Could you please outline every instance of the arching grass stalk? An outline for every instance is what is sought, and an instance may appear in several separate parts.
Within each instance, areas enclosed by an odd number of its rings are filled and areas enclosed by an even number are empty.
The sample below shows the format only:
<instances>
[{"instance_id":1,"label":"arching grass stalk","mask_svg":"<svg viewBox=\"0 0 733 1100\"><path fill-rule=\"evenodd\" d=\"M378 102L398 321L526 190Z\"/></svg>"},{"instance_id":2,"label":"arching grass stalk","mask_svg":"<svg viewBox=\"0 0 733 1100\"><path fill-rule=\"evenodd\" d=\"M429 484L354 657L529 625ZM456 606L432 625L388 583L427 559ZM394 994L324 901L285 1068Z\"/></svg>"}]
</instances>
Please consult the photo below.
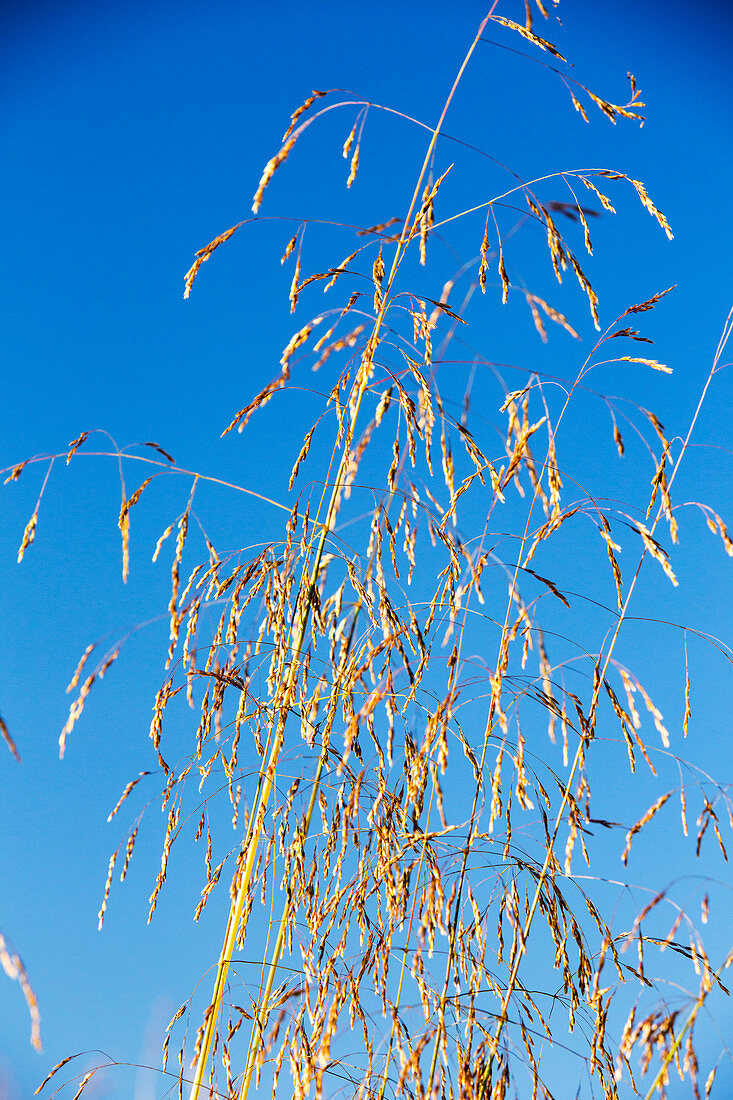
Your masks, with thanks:
<instances>
[{"instance_id":1,"label":"arching grass stalk","mask_svg":"<svg viewBox=\"0 0 733 1100\"><path fill-rule=\"evenodd\" d=\"M258 794L250 817L243 847L246 855L229 915L226 933L217 969L212 999L207 1010L203 1036L189 1100L198 1100L212 1048L217 1019L248 893L266 810L274 782L274 777L284 738L284 725L287 717L283 715L279 721L264 773L260 773ZM352 387L349 404L351 410L348 439L353 438L362 401L370 380L374 354L378 345L379 335L390 298L390 292L403 255L417 227L411 224L423 183L446 115L466 67L497 4L496 0L489 13L482 22L460 68L430 141L396 248L381 304L356 377ZM298 674L299 662L307 630L325 545L338 509L349 461L348 447L342 453L309 578L306 598L283 694L286 699L290 698Z\"/></svg>"}]
</instances>

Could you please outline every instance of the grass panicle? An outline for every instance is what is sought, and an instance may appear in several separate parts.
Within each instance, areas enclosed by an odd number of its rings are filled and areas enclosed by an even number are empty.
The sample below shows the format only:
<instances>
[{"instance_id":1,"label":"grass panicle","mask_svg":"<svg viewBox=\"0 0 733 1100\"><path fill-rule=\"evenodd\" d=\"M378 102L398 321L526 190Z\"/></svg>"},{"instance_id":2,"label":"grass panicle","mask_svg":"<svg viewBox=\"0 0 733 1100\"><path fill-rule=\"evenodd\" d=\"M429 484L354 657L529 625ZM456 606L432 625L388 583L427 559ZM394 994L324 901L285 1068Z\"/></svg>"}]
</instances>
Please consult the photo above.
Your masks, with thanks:
<instances>
[{"instance_id":1,"label":"grass panicle","mask_svg":"<svg viewBox=\"0 0 733 1100\"><path fill-rule=\"evenodd\" d=\"M286 407L303 416L299 387L309 366L323 394L317 417L298 425L287 479L269 498L235 485L259 511L257 545L222 552L203 533L194 502L215 477L180 468L158 444L108 452L120 469L123 578L127 580L138 502L150 484L185 484L186 503L160 534L152 561L170 562L169 641L150 728L152 763L127 784L108 818L125 831L108 865L98 924L112 900L115 871L124 881L144 815L136 801L158 781L166 831L148 919L166 885L172 847L191 839L203 862L198 921L215 890L230 901L210 994L199 989L172 1019L164 1037L163 1074L178 1043L177 1095L245 1100L252 1095L453 1098L553 1097L573 1088L578 1096L666 1095L673 1066L699 1096L695 1029L732 956L714 969L696 920L672 884L632 894L629 879L643 836L671 828L680 801L680 841L698 852L707 834L727 860L721 822L732 812L728 791L677 755L693 716L689 627L669 632L683 668L680 718L667 716L626 661L626 637L640 620L640 576L655 568L675 586L683 508L692 503L728 556L733 548L725 521L705 502L677 501L678 475L730 335L730 316L690 423L670 439L656 415L633 399L635 371L670 372L657 357L632 353L650 342L636 316L665 306L668 287L610 321L579 257L593 256L590 223L614 214L626 185L670 239L670 226L640 181L609 167L499 182L491 199L469 170L476 151L447 140L446 122L467 66L486 64L491 39L518 42L563 81L584 120L592 103L609 121L643 121L635 78L628 103L616 105L570 78L551 36L554 6L527 2L524 24L492 8L474 35L435 125L417 124L426 137L401 218L376 208L365 226L343 226L334 256L309 271L317 223L294 222L280 263L289 264L288 310L302 314L271 381L234 414L223 435ZM347 188L357 193L361 141L385 108L332 91L315 91L297 108L255 191L253 213L275 198L267 188L305 132L333 111L346 112ZM575 364L561 381L532 366L506 377L491 359L479 310L513 308L517 301L542 344L564 341L563 361ZM606 425L611 461L628 462L621 427L645 447L634 501L622 504L614 470L585 477L572 436L578 416ZM61 754L91 691L124 652L124 639L85 650L68 687L76 693L60 740ZM563 311L515 268L514 237L519 231L538 242ZM603 775L623 773L635 824L608 819ZM234 225L198 251L184 281L187 299L204 262L254 219ZM33 545L43 493L58 455L28 460L45 466L45 477L18 559ZM165 732L172 714L190 726L191 744L182 760ZM447 237L456 222L475 235L474 254L456 258ZM67 462L96 458L85 431L67 448ZM624 369L629 397L601 393L611 369ZM141 461L149 472L128 496L123 475ZM705 926L712 912L707 893L694 900ZM591 316L576 320L570 282ZM665 786L672 757L678 761L679 786ZM29 476L20 462L6 480ZM96 1071L77 1081L79 1097ZM688 992L670 997L665 982Z\"/></svg>"}]
</instances>

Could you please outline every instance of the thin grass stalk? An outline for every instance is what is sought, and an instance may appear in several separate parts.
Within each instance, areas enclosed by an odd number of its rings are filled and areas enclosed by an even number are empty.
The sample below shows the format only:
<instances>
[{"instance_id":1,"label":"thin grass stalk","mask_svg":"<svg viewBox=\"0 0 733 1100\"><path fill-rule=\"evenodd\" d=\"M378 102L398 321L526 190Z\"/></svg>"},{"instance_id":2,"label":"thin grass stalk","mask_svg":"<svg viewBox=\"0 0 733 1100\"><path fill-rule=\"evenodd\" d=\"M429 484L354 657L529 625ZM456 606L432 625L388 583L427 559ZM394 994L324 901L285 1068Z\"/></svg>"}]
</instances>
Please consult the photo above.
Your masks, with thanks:
<instances>
[{"instance_id":1,"label":"thin grass stalk","mask_svg":"<svg viewBox=\"0 0 733 1100\"><path fill-rule=\"evenodd\" d=\"M189 1100L198 1099L216 1027L216 1019L222 998L224 985L235 946L255 859L260 833L245 839L247 858L245 868L240 877L217 972L214 991L194 1081ZM337 508L347 468L347 452L343 451L329 502L326 518L322 526L315 558L310 574L305 605L285 687L286 697L291 692L297 672L299 660L308 627L309 617L325 546ZM261 774L256 803L249 821L261 820L268 804L283 738L280 733L276 733L265 772ZM350 425L350 434L353 434L368 381L368 372L363 371L355 384L358 388ZM387 293L374 325L373 341L383 320L387 299ZM390 278L396 273L396 256Z\"/></svg>"},{"instance_id":2,"label":"thin grass stalk","mask_svg":"<svg viewBox=\"0 0 733 1100\"><path fill-rule=\"evenodd\" d=\"M247 856L245 867L240 876L236 896L230 911L226 935L217 970L213 997L209 1007L201 1049L189 1100L198 1100L216 1029L216 1021L231 960L238 936L241 919L254 865L259 838L252 833L245 841ZM381 303L367 347L367 354L373 354L390 298L390 291L407 244L410 223L431 158L446 115L466 67L498 2L494 0L491 10L482 22L456 77L430 141L395 252ZM347 468L347 454L344 450L339 464L309 581L307 597L286 683L286 695L292 689L306 632L324 549L338 505ZM276 734L264 774L250 821L261 821L271 793L275 771L283 739ZM353 434L369 379L369 363L362 361L362 367L352 389L352 396L356 390L349 432Z\"/></svg>"},{"instance_id":3,"label":"thin grass stalk","mask_svg":"<svg viewBox=\"0 0 733 1100\"><path fill-rule=\"evenodd\" d=\"M238 1100L246 1100L257 1057L257 1038L263 1039L269 1016L269 1004L275 977L282 951L288 919L290 915L290 903L286 896L276 940L274 945L264 990L257 1008L252 1027L246 1065ZM308 807L303 819L304 828L307 836L315 804L325 757L323 752L320 757L313 782L311 796Z\"/></svg>"},{"instance_id":4,"label":"thin grass stalk","mask_svg":"<svg viewBox=\"0 0 733 1100\"><path fill-rule=\"evenodd\" d=\"M392 1050L397 1024L397 1015L400 1003L409 946L418 894L416 890L414 895L406 937L396 997L394 1003L392 1025L385 1062L385 1068L377 1100L383 1100L387 1082ZM433 780L430 801L428 807L425 830L417 874L417 882L419 883L426 847L433 801L435 793L435 777L433 772Z\"/></svg>"}]
</instances>

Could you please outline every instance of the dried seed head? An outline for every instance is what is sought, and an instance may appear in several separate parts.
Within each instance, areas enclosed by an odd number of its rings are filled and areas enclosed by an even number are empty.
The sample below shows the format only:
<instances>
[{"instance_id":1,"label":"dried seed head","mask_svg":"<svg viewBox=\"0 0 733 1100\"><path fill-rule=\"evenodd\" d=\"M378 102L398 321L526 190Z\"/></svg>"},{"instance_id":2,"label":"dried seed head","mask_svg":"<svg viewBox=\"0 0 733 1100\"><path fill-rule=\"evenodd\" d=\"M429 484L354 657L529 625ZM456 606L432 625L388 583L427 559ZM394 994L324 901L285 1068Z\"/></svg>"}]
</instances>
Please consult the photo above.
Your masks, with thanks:
<instances>
[{"instance_id":1,"label":"dried seed head","mask_svg":"<svg viewBox=\"0 0 733 1100\"><path fill-rule=\"evenodd\" d=\"M0 715L0 734L8 747L15 760L20 763L21 759L18 749L13 739L10 734L6 723Z\"/></svg>"},{"instance_id":2,"label":"dried seed head","mask_svg":"<svg viewBox=\"0 0 733 1100\"><path fill-rule=\"evenodd\" d=\"M279 151L266 165L253 199L252 212L257 215L261 204L264 192L278 168L286 161L296 142L298 136L291 134L284 143Z\"/></svg>"},{"instance_id":3,"label":"dried seed head","mask_svg":"<svg viewBox=\"0 0 733 1100\"><path fill-rule=\"evenodd\" d=\"M240 222L215 238L208 244L196 253L196 258L193 264L186 274L184 280L185 284L184 293L184 299L188 298L197 274L202 264L208 260L212 254L219 246L230 238L244 222Z\"/></svg>"}]
</instances>

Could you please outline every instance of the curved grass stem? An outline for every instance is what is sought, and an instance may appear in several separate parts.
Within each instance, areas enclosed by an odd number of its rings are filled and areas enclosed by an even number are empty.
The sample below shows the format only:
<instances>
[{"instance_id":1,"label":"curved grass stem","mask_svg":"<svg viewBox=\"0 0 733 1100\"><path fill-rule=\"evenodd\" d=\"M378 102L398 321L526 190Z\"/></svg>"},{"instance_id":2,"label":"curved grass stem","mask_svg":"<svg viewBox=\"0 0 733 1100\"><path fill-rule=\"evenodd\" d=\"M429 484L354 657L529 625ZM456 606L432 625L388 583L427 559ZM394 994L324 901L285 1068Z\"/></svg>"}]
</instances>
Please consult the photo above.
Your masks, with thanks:
<instances>
[{"instance_id":1,"label":"curved grass stem","mask_svg":"<svg viewBox=\"0 0 733 1100\"><path fill-rule=\"evenodd\" d=\"M212 1047L219 1010L249 888L263 822L283 741L284 719L281 719L261 781L245 844L246 857L229 916L227 930L217 970L212 999L208 1010L203 1038L189 1100L198 1100ZM380 331L390 299L390 294L402 257L411 238L411 222L441 128L461 78L498 1L496 0L483 22L466 55L452 87L430 141L395 251L381 304L352 389L349 439L353 436L362 401L368 385ZM346 447L342 454L319 539L318 547L309 580L306 599L284 694L288 698L294 686L325 546L339 503L347 472L348 452Z\"/></svg>"}]
</instances>

